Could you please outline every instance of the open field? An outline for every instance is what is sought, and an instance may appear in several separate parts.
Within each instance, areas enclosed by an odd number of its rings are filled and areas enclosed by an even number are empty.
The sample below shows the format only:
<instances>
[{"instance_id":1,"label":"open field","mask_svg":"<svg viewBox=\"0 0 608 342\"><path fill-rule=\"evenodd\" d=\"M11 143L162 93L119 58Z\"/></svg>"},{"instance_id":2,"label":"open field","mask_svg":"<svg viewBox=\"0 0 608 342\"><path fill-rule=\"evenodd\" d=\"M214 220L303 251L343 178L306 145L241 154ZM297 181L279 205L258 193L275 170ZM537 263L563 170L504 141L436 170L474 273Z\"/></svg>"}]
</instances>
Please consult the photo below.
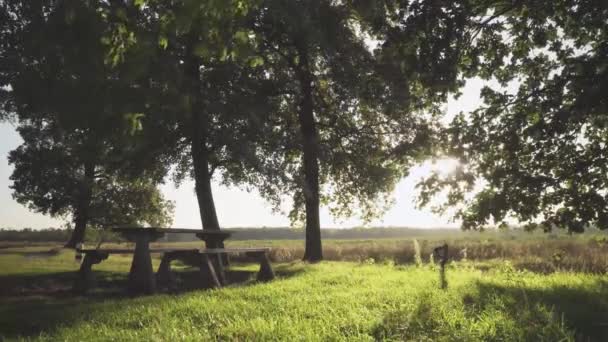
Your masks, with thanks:
<instances>
[{"instance_id":1,"label":"open field","mask_svg":"<svg viewBox=\"0 0 608 342\"><path fill-rule=\"evenodd\" d=\"M551 272L534 272L516 269L514 261L497 258L475 261L471 259L450 262L447 272L449 285L446 291L439 289L437 268L425 262L422 266L394 263L393 259L364 254L374 250L386 253L414 243L410 240L332 241L325 242L327 258L332 258L330 251L342 250L343 259L358 248L361 257L358 263L328 261L313 265L284 261L275 263L278 279L268 284L259 284L245 277L240 284L219 290L192 290L188 283L189 267L177 267L182 292L135 298L125 297L122 290L130 264L130 257L114 256L94 268L98 276L99 289L85 297L74 296L69 290L73 275L78 266L71 251L48 252L50 246L3 248L0 257L0 340L199 340L383 340L448 341L501 340L512 341L541 340L552 341L563 340L600 341L608 339L608 277L602 272L568 272L556 266ZM249 244L274 246L276 250L290 250L294 260L301 241L256 241ZM605 248L601 243L575 239L571 242L575 252L597 243L597 254ZM522 243L504 246L507 251L519 246L521 252L536 251L536 243L532 239L529 246ZM567 241L557 240L550 247L568 248ZM423 253L435 243L420 241ZM237 267L244 275L254 267ZM243 245L248 243L236 241L231 244Z\"/></svg>"},{"instance_id":2,"label":"open field","mask_svg":"<svg viewBox=\"0 0 608 342\"><path fill-rule=\"evenodd\" d=\"M414 262L414 239L419 243L422 260L427 262L433 248L446 242L449 246L449 256L451 260L466 260L480 262L508 259L516 269L545 273L560 271L585 272L604 275L608 270L608 233L599 231L591 233L569 235L561 232L547 234L540 232L525 232L518 230L504 231L466 232L452 229L367 228L365 229L332 229L324 230L323 248L325 260L361 262L372 260L377 263L384 262L392 262L396 264L410 264ZM231 229L234 233L233 237L227 242L227 246L238 247L272 247L271 258L273 262L290 262L300 260L304 253L303 232L295 229L279 228L250 228L246 229ZM40 231L32 231L17 237L30 237L30 240L2 241L1 236L8 237L7 231L0 230L0 255L10 247L25 247L43 250L62 247L61 239L51 243L35 241ZM119 242L116 235L99 236L99 231L91 230L88 235L87 246L96 246L99 241L104 241L103 246L134 246L126 242ZM184 234L169 234L168 237L186 238L190 241L176 242L160 242L153 244L158 247L201 247L202 243L192 235ZM59 238L65 237L55 234Z\"/></svg>"},{"instance_id":3,"label":"open field","mask_svg":"<svg viewBox=\"0 0 608 342\"><path fill-rule=\"evenodd\" d=\"M516 269L545 273L561 271L585 272L604 275L608 270L608 235L604 233L572 235L513 232L478 232L445 231L440 234L432 231L412 232L403 230L399 236L387 238L345 239L336 239L326 238L323 242L325 260L363 262L372 260L377 263L390 262L401 265L414 263L415 258L414 239L419 243L422 261L428 262L432 249L446 242L449 246L449 256L451 260L464 260L483 262L508 259ZM270 255L272 262L290 262L300 260L304 253L304 240L294 239L264 239L265 235L263 229L256 239L247 239L239 230L226 244L230 247L255 247L266 246L272 248ZM8 241L0 241L0 254L12 247L24 247L42 250L62 247L60 242L51 243ZM181 242L160 242L153 244L157 247L202 247L200 240ZM104 242L103 246L134 246L126 242ZM95 247L99 240L91 239L86 245ZM370 228L369 236L383 236ZM343 236L358 235L344 231Z\"/></svg>"}]
</instances>

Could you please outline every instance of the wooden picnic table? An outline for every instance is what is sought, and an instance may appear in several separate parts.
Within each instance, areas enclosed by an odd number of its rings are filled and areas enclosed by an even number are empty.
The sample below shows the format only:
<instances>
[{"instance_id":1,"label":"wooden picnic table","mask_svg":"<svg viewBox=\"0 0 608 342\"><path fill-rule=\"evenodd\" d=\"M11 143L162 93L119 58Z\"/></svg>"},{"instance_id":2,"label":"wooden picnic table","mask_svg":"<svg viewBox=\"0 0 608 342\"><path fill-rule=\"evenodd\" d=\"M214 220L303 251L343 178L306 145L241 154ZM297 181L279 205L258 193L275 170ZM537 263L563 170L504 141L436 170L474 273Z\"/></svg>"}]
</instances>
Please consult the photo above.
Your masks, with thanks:
<instances>
[{"instance_id":1,"label":"wooden picnic table","mask_svg":"<svg viewBox=\"0 0 608 342\"><path fill-rule=\"evenodd\" d=\"M187 234L194 234L200 239L205 241L208 246L217 247L223 245L223 241L231 236L231 233L226 231L213 231L198 229L174 228L164 228L152 227L148 228L134 227L116 227L111 230L117 232L124 236L130 241L135 242L135 248L128 280L128 289L130 293L137 294L150 294L156 292L156 281L151 259L150 246L150 242L156 241L167 233Z\"/></svg>"}]
</instances>

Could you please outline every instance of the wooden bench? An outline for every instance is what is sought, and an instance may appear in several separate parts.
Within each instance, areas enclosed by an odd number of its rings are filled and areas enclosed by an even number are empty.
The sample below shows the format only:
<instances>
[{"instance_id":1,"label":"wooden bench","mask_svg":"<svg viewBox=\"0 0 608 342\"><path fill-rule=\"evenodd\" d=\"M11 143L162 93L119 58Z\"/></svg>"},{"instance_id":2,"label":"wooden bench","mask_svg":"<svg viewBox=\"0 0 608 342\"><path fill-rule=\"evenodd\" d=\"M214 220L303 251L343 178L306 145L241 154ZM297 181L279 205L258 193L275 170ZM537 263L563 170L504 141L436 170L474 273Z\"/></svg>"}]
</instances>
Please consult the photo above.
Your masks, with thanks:
<instances>
[{"instance_id":1,"label":"wooden bench","mask_svg":"<svg viewBox=\"0 0 608 342\"><path fill-rule=\"evenodd\" d=\"M269 281L275 278L268 256L270 248L206 248L197 250L194 253L186 250L179 250L169 251L164 253L159 267L157 273L157 285L173 288L175 285L175 280L171 271L171 262L174 260L179 260L194 266L199 267L201 278L201 287L206 288L216 288L227 284L224 262L222 257L226 257L231 254L242 254L256 261L260 264L260 268L257 274L257 281Z\"/></svg>"},{"instance_id":2,"label":"wooden bench","mask_svg":"<svg viewBox=\"0 0 608 342\"><path fill-rule=\"evenodd\" d=\"M171 270L171 262L177 259L198 267L200 271L201 288L217 288L226 284L225 268L221 258L230 254L242 254L260 263L260 268L256 278L260 281L269 281L275 278L268 256L270 248L207 248L203 249L183 248L150 248L148 253L163 253L161 263L155 277L151 276L147 279L133 279L141 276L142 272L132 269L142 264L133 261L129 275L129 292L133 292L132 286L146 285L144 292L151 293L156 292L156 284L171 288L175 288L175 280ZM118 248L109 248L107 249L77 249L77 253L82 253L84 256L74 284L74 290L80 293L84 293L94 285L94 276L92 270L92 266L106 260L110 254L132 254L137 257L136 249Z\"/></svg>"}]
</instances>

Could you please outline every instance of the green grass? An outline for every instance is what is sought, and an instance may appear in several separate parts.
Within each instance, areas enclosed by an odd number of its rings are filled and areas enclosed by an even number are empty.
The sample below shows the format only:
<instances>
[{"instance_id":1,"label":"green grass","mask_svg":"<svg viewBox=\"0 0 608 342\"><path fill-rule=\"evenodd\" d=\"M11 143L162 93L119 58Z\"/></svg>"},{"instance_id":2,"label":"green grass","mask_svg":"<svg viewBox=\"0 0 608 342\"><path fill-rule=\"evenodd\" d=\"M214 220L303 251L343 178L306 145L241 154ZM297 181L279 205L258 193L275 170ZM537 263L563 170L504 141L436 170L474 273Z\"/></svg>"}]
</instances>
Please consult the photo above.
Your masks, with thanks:
<instances>
[{"instance_id":1,"label":"green grass","mask_svg":"<svg viewBox=\"0 0 608 342\"><path fill-rule=\"evenodd\" d=\"M397 266L389 262L383 264L342 262L328 262L312 265L295 262L274 265L280 276L275 281L263 284L251 282L218 290L199 290L180 293L131 298L122 295L120 290L99 291L85 297L77 297L66 291L77 266L70 252L63 252L48 258L34 258L19 254L0 254L0 340L67 340L71 341L112 340L146 340L160 341L183 340L248 340L317 341L322 340L503 341L608 340L608 278L604 275L558 272L546 275L517 270L507 262L493 261L482 265L470 262L452 263L447 271L449 286L447 291L438 289L438 272L431 267ZM112 256L107 261L94 267L103 286L123 286L130 258ZM56 292L44 291L51 288Z\"/></svg>"}]
</instances>

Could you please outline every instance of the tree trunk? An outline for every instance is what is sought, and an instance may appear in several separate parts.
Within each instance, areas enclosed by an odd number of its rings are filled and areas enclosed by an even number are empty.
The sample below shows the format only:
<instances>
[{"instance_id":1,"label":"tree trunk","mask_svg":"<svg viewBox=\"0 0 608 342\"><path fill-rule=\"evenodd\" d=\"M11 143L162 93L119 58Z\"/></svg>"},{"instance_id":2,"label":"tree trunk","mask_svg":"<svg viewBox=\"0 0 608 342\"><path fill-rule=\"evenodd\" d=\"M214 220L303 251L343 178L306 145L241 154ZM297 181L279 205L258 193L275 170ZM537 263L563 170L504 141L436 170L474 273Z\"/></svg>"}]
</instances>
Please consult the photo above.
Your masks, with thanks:
<instances>
[{"instance_id":1,"label":"tree trunk","mask_svg":"<svg viewBox=\"0 0 608 342\"><path fill-rule=\"evenodd\" d=\"M74 229L68 242L63 246L66 248L75 248L78 243L82 243L84 240L86 227L89 220L89 211L92 194L92 188L94 180L95 167L93 163L88 161L84 163L84 177L80 186L80 191L78 195L78 202L74 214Z\"/></svg>"},{"instance_id":2,"label":"tree trunk","mask_svg":"<svg viewBox=\"0 0 608 342\"><path fill-rule=\"evenodd\" d=\"M193 53L193 47L196 39L190 39L187 49L188 56L185 62L185 68L186 76L189 81L187 93L191 95L191 140L191 154L193 166L195 186L195 190L197 197L202 225L204 230L218 230L220 229L214 202L211 185L211 175L209 167L209 151L206 143L208 138L208 121L201 97L200 63L197 57ZM213 246L207 243L208 248L223 248L223 243Z\"/></svg>"},{"instance_id":3,"label":"tree trunk","mask_svg":"<svg viewBox=\"0 0 608 342\"><path fill-rule=\"evenodd\" d=\"M320 226L319 207L320 203L319 196L319 176L318 153L318 133L316 128L313 109L312 76L309 69L308 55L305 49L299 49L300 62L298 72L298 76L300 83L302 99L299 108L299 120L302 137L303 147L303 169L305 177L303 187L303 192L305 199L306 221L304 261L314 262L322 260L322 247Z\"/></svg>"}]
</instances>

